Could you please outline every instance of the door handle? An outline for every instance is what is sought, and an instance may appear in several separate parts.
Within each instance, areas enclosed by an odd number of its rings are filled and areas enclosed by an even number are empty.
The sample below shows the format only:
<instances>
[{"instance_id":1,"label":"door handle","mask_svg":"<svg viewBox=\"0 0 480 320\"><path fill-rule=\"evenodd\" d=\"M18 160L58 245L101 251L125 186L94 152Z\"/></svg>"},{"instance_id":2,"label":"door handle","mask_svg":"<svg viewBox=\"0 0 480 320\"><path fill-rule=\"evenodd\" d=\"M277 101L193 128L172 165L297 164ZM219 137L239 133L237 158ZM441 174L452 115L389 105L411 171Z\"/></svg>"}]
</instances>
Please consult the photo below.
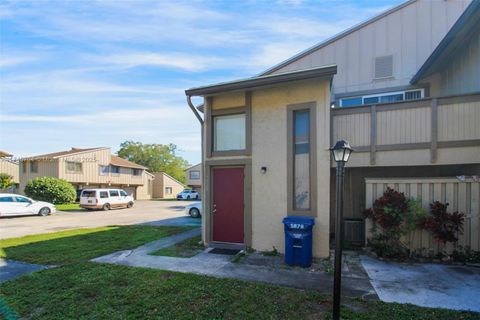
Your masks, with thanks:
<instances>
[{"instance_id":1,"label":"door handle","mask_svg":"<svg viewBox=\"0 0 480 320\"><path fill-rule=\"evenodd\" d=\"M216 213L217 209L216 208L216 204L213 204L213 208L212 213Z\"/></svg>"}]
</instances>

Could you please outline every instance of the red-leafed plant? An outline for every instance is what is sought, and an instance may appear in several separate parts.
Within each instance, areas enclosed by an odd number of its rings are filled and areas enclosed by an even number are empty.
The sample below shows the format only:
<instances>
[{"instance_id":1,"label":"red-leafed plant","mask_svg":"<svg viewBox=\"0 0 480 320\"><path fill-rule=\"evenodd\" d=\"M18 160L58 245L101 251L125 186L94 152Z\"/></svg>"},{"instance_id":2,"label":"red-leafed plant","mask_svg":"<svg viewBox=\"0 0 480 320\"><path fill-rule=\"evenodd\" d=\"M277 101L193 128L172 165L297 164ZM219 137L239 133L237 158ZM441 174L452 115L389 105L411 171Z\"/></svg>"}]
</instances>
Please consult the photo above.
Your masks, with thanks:
<instances>
[{"instance_id":1,"label":"red-leafed plant","mask_svg":"<svg viewBox=\"0 0 480 320\"><path fill-rule=\"evenodd\" d=\"M423 218L420 222L420 227L430 232L436 241L445 244L449 242L456 244L459 240L458 235L463 233L463 225L465 218L465 214L457 211L452 213L447 212L448 203L443 203L436 201L430 204L430 216Z\"/></svg>"},{"instance_id":2,"label":"red-leafed plant","mask_svg":"<svg viewBox=\"0 0 480 320\"><path fill-rule=\"evenodd\" d=\"M372 207L364 211L365 217L370 218L373 223L372 236L369 240L369 243L372 248L379 256L390 257L398 257L405 254L406 248L401 244L400 240L401 236L405 235L414 230L424 216L424 209L422 208L419 200L412 198L407 198L404 193L399 192L391 188L388 188L381 197L375 200ZM382 228L379 233L378 226Z\"/></svg>"}]
</instances>

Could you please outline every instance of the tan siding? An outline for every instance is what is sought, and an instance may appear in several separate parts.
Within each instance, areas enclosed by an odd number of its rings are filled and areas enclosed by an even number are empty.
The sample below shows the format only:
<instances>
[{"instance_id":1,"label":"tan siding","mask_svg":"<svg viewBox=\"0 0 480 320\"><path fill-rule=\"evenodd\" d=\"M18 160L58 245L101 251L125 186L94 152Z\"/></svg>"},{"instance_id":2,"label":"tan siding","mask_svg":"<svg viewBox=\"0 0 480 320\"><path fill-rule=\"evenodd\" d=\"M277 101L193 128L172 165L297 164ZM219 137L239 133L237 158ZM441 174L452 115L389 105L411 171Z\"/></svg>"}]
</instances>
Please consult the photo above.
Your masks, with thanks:
<instances>
[{"instance_id":1,"label":"tan siding","mask_svg":"<svg viewBox=\"0 0 480 320\"><path fill-rule=\"evenodd\" d=\"M439 129L438 134L439 141L452 141L457 140L480 139L480 102L471 102L469 103L460 103L440 106L438 110Z\"/></svg>"},{"instance_id":2,"label":"tan siding","mask_svg":"<svg viewBox=\"0 0 480 320\"><path fill-rule=\"evenodd\" d=\"M368 25L345 36L274 72L278 73L297 70L307 67L318 67L334 64L338 65L338 73L333 80L335 94L366 90L378 89L409 85L409 81L425 61L471 1L467 0L437 1L427 0L418 0ZM394 76L388 79L380 80L373 80L373 62L376 56L393 55L394 59Z\"/></svg>"},{"instance_id":3,"label":"tan siding","mask_svg":"<svg viewBox=\"0 0 480 320\"><path fill-rule=\"evenodd\" d=\"M459 211L465 213L466 217L464 225L464 232L459 237L459 244L463 246L468 246L475 250L480 250L480 182L476 182L469 180L463 182L455 178L407 178L403 179L366 179L366 208L371 207L374 201L383 194L385 185L396 186L396 190L411 190L406 196L421 198L423 207L429 212L429 204L435 201L446 202L450 204L448 208L449 212ZM428 232L419 230L401 239L411 250L426 249L436 252L438 247L434 239ZM366 231L368 235L372 223L368 222ZM446 249L452 250L452 246Z\"/></svg>"},{"instance_id":4,"label":"tan siding","mask_svg":"<svg viewBox=\"0 0 480 320\"><path fill-rule=\"evenodd\" d=\"M194 187L201 187L202 183L202 164L198 164L190 168L185 171L186 178L185 183L187 186ZM192 180L188 177L190 177L190 172L193 171L199 171L200 173L200 179L196 180Z\"/></svg>"},{"instance_id":5,"label":"tan siding","mask_svg":"<svg viewBox=\"0 0 480 320\"><path fill-rule=\"evenodd\" d=\"M138 186L136 190L136 199L139 200L148 200L152 198L153 196L153 182L155 178L155 177L149 174L144 171L142 175L142 185Z\"/></svg>"},{"instance_id":6,"label":"tan siding","mask_svg":"<svg viewBox=\"0 0 480 320\"><path fill-rule=\"evenodd\" d=\"M334 131L333 132L333 141L344 139L350 142L352 146L366 146L370 144L370 114L365 113L363 114L359 114L345 115L335 116L333 122Z\"/></svg>"},{"instance_id":7,"label":"tan siding","mask_svg":"<svg viewBox=\"0 0 480 320\"><path fill-rule=\"evenodd\" d=\"M26 172L24 173L22 169L22 163L20 163L20 169L19 167L20 177L20 192L23 193L25 187L28 182L29 181L35 178L40 177L48 176L52 177L59 178L59 164L58 160L44 160L42 161L38 161L38 172L34 173L30 172L30 165L31 161L22 161L27 163Z\"/></svg>"},{"instance_id":8,"label":"tan siding","mask_svg":"<svg viewBox=\"0 0 480 320\"><path fill-rule=\"evenodd\" d=\"M407 143L426 142L430 141L430 134L431 130L430 121L430 108L417 108L413 109L398 110L377 112L377 143L381 145L384 144L398 144Z\"/></svg>"},{"instance_id":9,"label":"tan siding","mask_svg":"<svg viewBox=\"0 0 480 320\"><path fill-rule=\"evenodd\" d=\"M155 177L153 184L153 198L176 198L176 195L182 191L183 191L185 186L176 180L172 178L168 175L162 172L154 173ZM166 194L166 187L172 188L172 194Z\"/></svg>"},{"instance_id":10,"label":"tan siding","mask_svg":"<svg viewBox=\"0 0 480 320\"><path fill-rule=\"evenodd\" d=\"M333 140L345 139L358 149L352 155L348 165L352 167L367 166L404 166L480 163L480 94L454 97L437 98L438 103L437 132L437 144L436 159L432 159L432 125L432 110L433 98L418 102L405 102L388 106L376 105L376 121L375 152L373 156L375 163L371 162L371 154L370 138L373 133L374 124L370 123L372 115L372 107L352 108L340 108L332 110ZM457 145L449 145L449 143L457 143Z\"/></svg>"},{"instance_id":11,"label":"tan siding","mask_svg":"<svg viewBox=\"0 0 480 320\"><path fill-rule=\"evenodd\" d=\"M14 183L18 184L19 182L19 164L8 160L2 159L0 159L0 173L5 173L13 177L13 179Z\"/></svg>"}]
</instances>

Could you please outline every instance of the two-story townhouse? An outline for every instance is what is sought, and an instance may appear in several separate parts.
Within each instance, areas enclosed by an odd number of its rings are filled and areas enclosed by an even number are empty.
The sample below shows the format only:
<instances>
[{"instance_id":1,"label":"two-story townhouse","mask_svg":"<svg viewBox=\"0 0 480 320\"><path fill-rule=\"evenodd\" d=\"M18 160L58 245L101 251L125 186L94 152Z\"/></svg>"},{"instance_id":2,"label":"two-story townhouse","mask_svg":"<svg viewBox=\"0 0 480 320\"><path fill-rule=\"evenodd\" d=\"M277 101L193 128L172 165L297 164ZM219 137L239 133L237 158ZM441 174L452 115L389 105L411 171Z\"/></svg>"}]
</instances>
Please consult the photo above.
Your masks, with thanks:
<instances>
[{"instance_id":1,"label":"two-story townhouse","mask_svg":"<svg viewBox=\"0 0 480 320\"><path fill-rule=\"evenodd\" d=\"M101 147L103 148L73 148L70 150L34 156L22 159L20 162L20 190L23 191L27 182L34 178L47 176L64 179L71 183L78 190L89 188L100 188L115 187L122 188L137 199L150 199L152 195L152 188L154 176L151 173L147 172L145 167L111 154L110 148Z\"/></svg>"},{"instance_id":2,"label":"two-story townhouse","mask_svg":"<svg viewBox=\"0 0 480 320\"><path fill-rule=\"evenodd\" d=\"M203 153L204 241L213 246L250 246L262 250L270 249L274 246L283 252L282 218L289 215L305 215L315 217L314 238L314 256L327 256L333 221L330 210L334 208L334 165L327 150L337 139L349 140L355 150L346 167L345 218L356 221L352 228L346 230L349 239L363 241L363 210L389 185L411 196L420 196L425 207L434 200L450 202L453 210L462 210L468 215L462 243L480 250L479 228L480 224L480 188L477 178L480 174L480 1L448 0L444 1L412 0L408 1L293 57L253 78L185 90L189 106L203 125ZM204 97L203 119L191 102L191 96ZM419 241L427 247L432 242Z\"/></svg>"},{"instance_id":3,"label":"two-story townhouse","mask_svg":"<svg viewBox=\"0 0 480 320\"><path fill-rule=\"evenodd\" d=\"M6 152L0 150L0 173L4 173L7 174L12 177L13 184L14 184L8 191L16 192L18 190L19 184L19 165L18 161L14 160L12 157L12 155Z\"/></svg>"},{"instance_id":4,"label":"two-story townhouse","mask_svg":"<svg viewBox=\"0 0 480 320\"><path fill-rule=\"evenodd\" d=\"M200 193L201 195L202 179L202 164L200 163L186 169L185 174L186 178L185 183L188 187Z\"/></svg>"}]
</instances>

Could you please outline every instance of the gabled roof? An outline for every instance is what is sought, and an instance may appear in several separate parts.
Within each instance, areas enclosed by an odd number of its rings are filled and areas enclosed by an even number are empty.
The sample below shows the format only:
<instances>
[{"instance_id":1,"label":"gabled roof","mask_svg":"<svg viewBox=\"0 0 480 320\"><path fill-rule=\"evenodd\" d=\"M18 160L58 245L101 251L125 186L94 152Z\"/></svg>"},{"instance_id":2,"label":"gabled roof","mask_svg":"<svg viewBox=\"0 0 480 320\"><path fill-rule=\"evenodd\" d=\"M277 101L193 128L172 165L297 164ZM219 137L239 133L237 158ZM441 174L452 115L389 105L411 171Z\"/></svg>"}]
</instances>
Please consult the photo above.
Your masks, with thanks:
<instances>
[{"instance_id":1,"label":"gabled roof","mask_svg":"<svg viewBox=\"0 0 480 320\"><path fill-rule=\"evenodd\" d=\"M131 168L138 169L147 169L146 167L142 166L130 161L114 155L111 155L111 159L110 164L115 166Z\"/></svg>"},{"instance_id":2,"label":"gabled roof","mask_svg":"<svg viewBox=\"0 0 480 320\"><path fill-rule=\"evenodd\" d=\"M318 44L311 47L272 67L261 73L259 76L262 76L270 74L300 59L348 35L393 13L417 1L418 0L409 0L395 7L385 11L376 16L354 26Z\"/></svg>"},{"instance_id":3,"label":"gabled roof","mask_svg":"<svg viewBox=\"0 0 480 320\"><path fill-rule=\"evenodd\" d=\"M228 82L225 82L211 85L193 88L186 90L185 92L187 96L201 96L236 90L244 90L284 83L298 80L302 80L323 77L330 77L337 73L337 66L335 65L318 67L281 73L270 75L259 76L255 77Z\"/></svg>"},{"instance_id":4,"label":"gabled roof","mask_svg":"<svg viewBox=\"0 0 480 320\"><path fill-rule=\"evenodd\" d=\"M184 171L190 170L190 169L195 167L199 165L201 165L201 163L197 163L197 164L191 166L185 169Z\"/></svg>"},{"instance_id":5,"label":"gabled roof","mask_svg":"<svg viewBox=\"0 0 480 320\"><path fill-rule=\"evenodd\" d=\"M480 0L473 0L442 40L410 81L411 84L416 84L419 80L436 72L451 61L454 54L466 46L473 36L477 35L480 31Z\"/></svg>"},{"instance_id":6,"label":"gabled roof","mask_svg":"<svg viewBox=\"0 0 480 320\"><path fill-rule=\"evenodd\" d=\"M160 172L155 172L154 175L156 178L156 175L163 175L169 178L179 184L183 186L185 186L185 184L179 181L170 175L162 171Z\"/></svg>"},{"instance_id":7,"label":"gabled roof","mask_svg":"<svg viewBox=\"0 0 480 320\"><path fill-rule=\"evenodd\" d=\"M0 150L0 158L5 157L11 157L12 155L7 152Z\"/></svg>"},{"instance_id":8,"label":"gabled roof","mask_svg":"<svg viewBox=\"0 0 480 320\"><path fill-rule=\"evenodd\" d=\"M73 146L71 150L57 152L33 156L34 157L29 157L25 160L46 159L54 159L63 157L77 154L87 152L105 149L110 149L105 147L87 148L73 148Z\"/></svg>"}]
</instances>

